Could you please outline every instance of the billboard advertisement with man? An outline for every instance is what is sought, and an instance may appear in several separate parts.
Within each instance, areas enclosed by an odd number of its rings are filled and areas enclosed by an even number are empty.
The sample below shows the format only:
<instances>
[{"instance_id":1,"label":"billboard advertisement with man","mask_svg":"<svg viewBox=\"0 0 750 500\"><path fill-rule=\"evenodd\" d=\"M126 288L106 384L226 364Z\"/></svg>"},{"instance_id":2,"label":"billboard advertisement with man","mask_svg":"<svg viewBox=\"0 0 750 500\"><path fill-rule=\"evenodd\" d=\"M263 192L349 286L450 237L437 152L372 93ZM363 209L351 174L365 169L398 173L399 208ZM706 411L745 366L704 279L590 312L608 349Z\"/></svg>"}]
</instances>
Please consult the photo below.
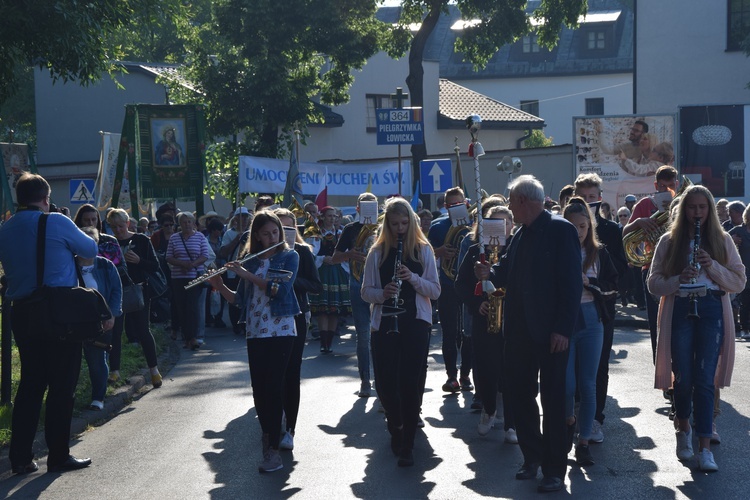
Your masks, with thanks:
<instances>
[{"instance_id":1,"label":"billboard advertisement with man","mask_svg":"<svg viewBox=\"0 0 750 500\"><path fill-rule=\"evenodd\" d=\"M603 180L602 189L602 197L614 210L623 205L627 195L632 194L639 198L654 193L654 174L661 165L674 165L675 115L629 115L627 116L577 117L573 118L575 178L578 174L591 172L599 174Z\"/></svg>"}]
</instances>

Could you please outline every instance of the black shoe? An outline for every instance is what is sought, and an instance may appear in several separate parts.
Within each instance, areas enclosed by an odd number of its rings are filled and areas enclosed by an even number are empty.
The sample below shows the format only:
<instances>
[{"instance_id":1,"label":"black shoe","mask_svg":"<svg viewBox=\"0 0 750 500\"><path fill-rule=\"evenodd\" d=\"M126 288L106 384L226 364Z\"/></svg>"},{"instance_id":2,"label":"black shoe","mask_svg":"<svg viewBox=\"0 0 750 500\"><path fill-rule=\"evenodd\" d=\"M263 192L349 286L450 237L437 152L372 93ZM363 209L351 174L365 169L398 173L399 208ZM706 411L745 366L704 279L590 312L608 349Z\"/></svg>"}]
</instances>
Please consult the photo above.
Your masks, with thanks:
<instances>
[{"instance_id":1,"label":"black shoe","mask_svg":"<svg viewBox=\"0 0 750 500\"><path fill-rule=\"evenodd\" d=\"M25 465L17 466L12 468L12 473L20 475L30 473L36 472L39 468L36 462L33 461Z\"/></svg>"},{"instance_id":2,"label":"black shoe","mask_svg":"<svg viewBox=\"0 0 750 500\"><path fill-rule=\"evenodd\" d=\"M474 387L471 381L468 377L463 377L459 379L460 386L462 391L473 391Z\"/></svg>"},{"instance_id":3,"label":"black shoe","mask_svg":"<svg viewBox=\"0 0 750 500\"><path fill-rule=\"evenodd\" d=\"M587 466L594 465L594 461L592 456L588 445L580 445L580 444L576 446L575 453L575 457L577 465L582 466Z\"/></svg>"},{"instance_id":4,"label":"black shoe","mask_svg":"<svg viewBox=\"0 0 750 500\"><path fill-rule=\"evenodd\" d=\"M477 394L474 394L470 408L473 410L481 410L483 407L481 399Z\"/></svg>"},{"instance_id":5,"label":"black shoe","mask_svg":"<svg viewBox=\"0 0 750 500\"><path fill-rule=\"evenodd\" d=\"M554 492L562 490L564 486L564 482L561 478L552 476L547 476L549 477L544 477L538 487L538 491L543 493L550 492Z\"/></svg>"},{"instance_id":6,"label":"black shoe","mask_svg":"<svg viewBox=\"0 0 750 500\"><path fill-rule=\"evenodd\" d=\"M412 450L408 450L404 449L400 453L398 461L398 467L409 467L414 465L414 461L413 454Z\"/></svg>"},{"instance_id":7,"label":"black shoe","mask_svg":"<svg viewBox=\"0 0 750 500\"><path fill-rule=\"evenodd\" d=\"M70 455L66 460L61 463L54 465L48 464L48 472L62 472L76 470L88 467L92 462L90 458L78 459Z\"/></svg>"},{"instance_id":8,"label":"black shoe","mask_svg":"<svg viewBox=\"0 0 750 500\"><path fill-rule=\"evenodd\" d=\"M521 468L517 472L515 476L516 480L524 480L535 479L537 475L540 466L536 463L532 463L530 464L523 464Z\"/></svg>"}]
</instances>

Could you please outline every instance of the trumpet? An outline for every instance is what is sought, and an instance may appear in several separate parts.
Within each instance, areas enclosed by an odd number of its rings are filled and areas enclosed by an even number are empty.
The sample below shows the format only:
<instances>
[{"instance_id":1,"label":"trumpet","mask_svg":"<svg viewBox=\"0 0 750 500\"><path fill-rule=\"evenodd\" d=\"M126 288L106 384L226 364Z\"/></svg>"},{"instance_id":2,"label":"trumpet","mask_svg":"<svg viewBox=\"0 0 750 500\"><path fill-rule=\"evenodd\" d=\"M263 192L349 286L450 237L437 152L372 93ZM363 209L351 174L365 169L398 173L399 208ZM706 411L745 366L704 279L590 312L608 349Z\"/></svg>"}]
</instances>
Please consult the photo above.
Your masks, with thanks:
<instances>
[{"instance_id":1,"label":"trumpet","mask_svg":"<svg viewBox=\"0 0 750 500\"><path fill-rule=\"evenodd\" d=\"M189 289L201 284L213 277L225 273L229 269L225 266L215 270L209 271L189 282L184 288ZM283 240L263 250L254 254L249 254L237 261L241 264L243 264L251 259L269 251L287 242Z\"/></svg>"}]
</instances>

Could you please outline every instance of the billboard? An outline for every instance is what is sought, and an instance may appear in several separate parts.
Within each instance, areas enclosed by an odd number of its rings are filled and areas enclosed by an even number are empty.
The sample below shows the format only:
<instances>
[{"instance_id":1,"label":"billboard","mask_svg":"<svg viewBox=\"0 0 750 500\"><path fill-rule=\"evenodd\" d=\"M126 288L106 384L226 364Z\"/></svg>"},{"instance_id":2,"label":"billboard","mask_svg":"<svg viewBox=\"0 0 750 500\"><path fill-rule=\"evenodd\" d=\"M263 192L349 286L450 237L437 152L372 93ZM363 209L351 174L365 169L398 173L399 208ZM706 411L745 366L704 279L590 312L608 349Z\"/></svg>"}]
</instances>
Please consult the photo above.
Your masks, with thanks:
<instances>
[{"instance_id":1,"label":"billboard","mask_svg":"<svg viewBox=\"0 0 750 500\"><path fill-rule=\"evenodd\" d=\"M629 194L633 194L638 198L655 193L654 174L661 165L674 165L675 123L675 115L628 115L624 116L573 117L574 144L574 176L584 173L597 173L603 179L602 190L602 199L609 203L613 211L624 204L624 198Z\"/></svg>"}]
</instances>

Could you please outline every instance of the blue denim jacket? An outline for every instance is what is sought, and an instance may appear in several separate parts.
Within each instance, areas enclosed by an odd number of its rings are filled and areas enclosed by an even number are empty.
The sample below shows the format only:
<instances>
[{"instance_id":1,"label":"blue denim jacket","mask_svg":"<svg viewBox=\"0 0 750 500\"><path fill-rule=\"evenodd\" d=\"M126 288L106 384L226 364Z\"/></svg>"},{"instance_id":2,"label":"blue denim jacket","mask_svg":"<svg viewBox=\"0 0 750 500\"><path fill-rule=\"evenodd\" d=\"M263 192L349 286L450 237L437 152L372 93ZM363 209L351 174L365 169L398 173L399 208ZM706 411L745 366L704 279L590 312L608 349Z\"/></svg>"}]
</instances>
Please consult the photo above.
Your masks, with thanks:
<instances>
[{"instance_id":1,"label":"blue denim jacket","mask_svg":"<svg viewBox=\"0 0 750 500\"><path fill-rule=\"evenodd\" d=\"M300 308L293 287L298 272L299 256L296 251L287 249L274 255L270 259L270 268L284 270L293 272L293 276L289 281L281 283L275 296L271 296L271 287L266 288L266 295L270 296L271 316L294 316L300 313ZM241 313L239 322L246 322L246 307L247 301L252 299L254 288L251 284L243 279L238 287L234 305L240 308ZM253 258L242 266L251 273L255 273L259 267L260 259Z\"/></svg>"},{"instance_id":2,"label":"blue denim jacket","mask_svg":"<svg viewBox=\"0 0 750 500\"><path fill-rule=\"evenodd\" d=\"M122 315L122 286L120 278L116 268L112 262L103 257L97 256L95 260L93 275L97 283L97 288L99 292L105 299L114 317L118 317Z\"/></svg>"}]
</instances>

